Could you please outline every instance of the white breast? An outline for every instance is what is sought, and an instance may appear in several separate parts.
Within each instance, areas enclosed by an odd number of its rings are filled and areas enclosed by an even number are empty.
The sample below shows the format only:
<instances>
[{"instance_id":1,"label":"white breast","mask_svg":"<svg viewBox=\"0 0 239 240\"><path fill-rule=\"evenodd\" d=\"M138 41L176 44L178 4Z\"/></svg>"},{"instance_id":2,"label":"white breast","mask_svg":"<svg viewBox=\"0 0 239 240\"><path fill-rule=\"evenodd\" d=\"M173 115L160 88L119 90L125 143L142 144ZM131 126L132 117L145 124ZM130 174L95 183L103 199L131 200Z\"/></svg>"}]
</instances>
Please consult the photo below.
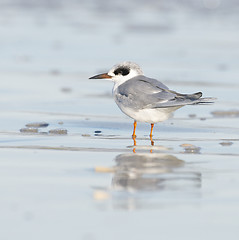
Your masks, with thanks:
<instances>
[{"instance_id":1,"label":"white breast","mask_svg":"<svg viewBox=\"0 0 239 240\"><path fill-rule=\"evenodd\" d=\"M132 109L128 108L126 108L122 105L118 105L122 112L123 112L130 117L135 120L141 122L154 123L161 122L166 120L172 116L172 112L177 109L166 108L148 109L144 109L136 111Z\"/></svg>"}]
</instances>

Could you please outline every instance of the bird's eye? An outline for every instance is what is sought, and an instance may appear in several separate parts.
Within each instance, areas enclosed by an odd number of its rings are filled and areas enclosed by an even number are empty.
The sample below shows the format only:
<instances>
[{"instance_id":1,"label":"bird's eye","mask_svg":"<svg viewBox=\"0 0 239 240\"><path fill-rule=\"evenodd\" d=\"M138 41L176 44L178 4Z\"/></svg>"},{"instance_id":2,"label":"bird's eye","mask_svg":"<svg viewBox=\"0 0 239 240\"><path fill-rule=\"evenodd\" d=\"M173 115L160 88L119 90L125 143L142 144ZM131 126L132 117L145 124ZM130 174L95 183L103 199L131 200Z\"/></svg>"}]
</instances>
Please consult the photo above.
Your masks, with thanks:
<instances>
[{"instance_id":1,"label":"bird's eye","mask_svg":"<svg viewBox=\"0 0 239 240\"><path fill-rule=\"evenodd\" d=\"M115 75L119 75L119 74L123 76L128 75L130 71L129 68L123 67L119 67L121 68L117 68L114 72Z\"/></svg>"}]
</instances>

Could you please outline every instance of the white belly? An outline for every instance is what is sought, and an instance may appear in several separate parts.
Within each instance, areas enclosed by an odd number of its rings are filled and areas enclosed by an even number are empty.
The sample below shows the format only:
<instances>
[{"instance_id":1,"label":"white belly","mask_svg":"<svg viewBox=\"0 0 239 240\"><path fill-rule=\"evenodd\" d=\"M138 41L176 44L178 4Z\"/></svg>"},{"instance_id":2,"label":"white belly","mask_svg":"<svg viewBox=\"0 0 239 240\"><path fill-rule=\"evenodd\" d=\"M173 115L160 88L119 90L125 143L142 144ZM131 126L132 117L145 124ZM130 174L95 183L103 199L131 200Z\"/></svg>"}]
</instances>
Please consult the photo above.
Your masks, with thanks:
<instances>
[{"instance_id":1,"label":"white belly","mask_svg":"<svg viewBox=\"0 0 239 240\"><path fill-rule=\"evenodd\" d=\"M118 105L122 112L123 112L127 115L135 120L140 122L155 123L164 121L171 117L172 117L174 111L180 107L174 108L176 107L167 108L143 109L136 111L134 109L123 107L125 106L119 105Z\"/></svg>"}]
</instances>

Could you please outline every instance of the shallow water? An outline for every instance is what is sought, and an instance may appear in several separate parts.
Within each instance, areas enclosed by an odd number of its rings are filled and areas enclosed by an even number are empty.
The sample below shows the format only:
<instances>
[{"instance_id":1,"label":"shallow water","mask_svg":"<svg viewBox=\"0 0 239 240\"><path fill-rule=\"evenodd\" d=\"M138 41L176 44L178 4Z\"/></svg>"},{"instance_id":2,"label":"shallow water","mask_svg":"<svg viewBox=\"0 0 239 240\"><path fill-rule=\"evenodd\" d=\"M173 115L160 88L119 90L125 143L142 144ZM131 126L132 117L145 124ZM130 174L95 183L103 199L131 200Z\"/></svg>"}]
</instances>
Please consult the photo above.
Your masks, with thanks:
<instances>
[{"instance_id":1,"label":"shallow water","mask_svg":"<svg viewBox=\"0 0 239 240\"><path fill-rule=\"evenodd\" d=\"M1 35L0 100L0 207L1 239L141 239L238 239L239 231L239 159L238 114L239 38L237 8L236 1L205 1L201 4L192 6L189 2L147 1L137 5L136 1L115 3L107 1L83 1L77 2L73 1L42 1L38 4L30 1L1 1L0 29ZM150 145L148 124L139 123L137 127L137 147L133 146L132 133L132 121L122 114L111 97L112 82L88 80L89 76L106 71L116 63L124 60L131 60L140 64L146 75L160 79L171 88L177 91L187 93L201 91L207 96L217 97L215 104L206 106L188 106L177 111L172 119L156 125L154 131L155 146Z\"/></svg>"}]
</instances>

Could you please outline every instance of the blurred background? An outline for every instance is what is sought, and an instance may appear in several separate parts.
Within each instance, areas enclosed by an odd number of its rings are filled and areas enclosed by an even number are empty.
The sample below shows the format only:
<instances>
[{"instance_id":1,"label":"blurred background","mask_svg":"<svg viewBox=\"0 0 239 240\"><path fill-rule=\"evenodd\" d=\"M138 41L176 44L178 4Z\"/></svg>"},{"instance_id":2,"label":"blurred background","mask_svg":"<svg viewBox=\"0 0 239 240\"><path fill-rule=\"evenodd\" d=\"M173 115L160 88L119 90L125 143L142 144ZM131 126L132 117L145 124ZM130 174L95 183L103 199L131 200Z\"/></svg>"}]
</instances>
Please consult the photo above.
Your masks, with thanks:
<instances>
[{"instance_id":1,"label":"blurred background","mask_svg":"<svg viewBox=\"0 0 239 240\"><path fill-rule=\"evenodd\" d=\"M145 75L159 79L179 92L202 91L204 95L218 97L221 107L229 104L232 108L236 105L234 91L238 81L239 71L239 29L238 20L239 0L233 0L130 0L115 1L105 0L0 0L0 66L2 101L14 106L19 98L27 98L26 91L28 92L28 102L23 103L21 109L28 110L27 105L37 95L43 100L42 95L49 96L55 92L50 86L64 90L90 92L97 94L105 93L110 96L111 84L88 82L88 77L103 71L107 71L115 64L126 60L136 62L144 69ZM35 88L42 89L42 92L35 92ZM5 103L1 108L6 108ZM88 109L83 109L80 114ZM16 100L17 94L21 94ZM60 80L63 75L64 81Z\"/></svg>"},{"instance_id":2,"label":"blurred background","mask_svg":"<svg viewBox=\"0 0 239 240\"><path fill-rule=\"evenodd\" d=\"M0 72L40 72L77 73L87 76L102 69L107 69L119 61L129 60L137 62L152 75L169 75L165 71L175 72L176 77L184 76L184 80L193 71L194 80L200 78L201 71L209 71L215 74L209 80L214 81L220 81L215 72L223 73L224 71L238 69L238 44L239 35L238 14L239 4L238 0L132 0L113 1L108 0L0 0L0 43L1 59Z\"/></svg>"},{"instance_id":3,"label":"blurred background","mask_svg":"<svg viewBox=\"0 0 239 240\"><path fill-rule=\"evenodd\" d=\"M109 70L114 65L122 61L134 61L142 67L146 76L159 79L176 91L186 93L202 91L205 96L217 97L218 100L213 109L206 107L201 107L195 110L200 112L202 117L208 116L212 110L236 109L238 105L237 97L239 70L239 29L238 20L239 0L131 0L114 1L102 0L0 0L0 53L1 98L0 105L1 109L7 111L6 121L1 124L3 130L9 127L9 111L46 112L62 112L66 114L99 115L114 115L125 118L110 97L112 86L109 82L88 80L90 76ZM176 116L183 117L188 114L188 107L176 112ZM11 126L17 132L25 120L21 124L15 125L14 119ZM29 119L38 120L40 116L36 116Z\"/></svg>"}]
</instances>

